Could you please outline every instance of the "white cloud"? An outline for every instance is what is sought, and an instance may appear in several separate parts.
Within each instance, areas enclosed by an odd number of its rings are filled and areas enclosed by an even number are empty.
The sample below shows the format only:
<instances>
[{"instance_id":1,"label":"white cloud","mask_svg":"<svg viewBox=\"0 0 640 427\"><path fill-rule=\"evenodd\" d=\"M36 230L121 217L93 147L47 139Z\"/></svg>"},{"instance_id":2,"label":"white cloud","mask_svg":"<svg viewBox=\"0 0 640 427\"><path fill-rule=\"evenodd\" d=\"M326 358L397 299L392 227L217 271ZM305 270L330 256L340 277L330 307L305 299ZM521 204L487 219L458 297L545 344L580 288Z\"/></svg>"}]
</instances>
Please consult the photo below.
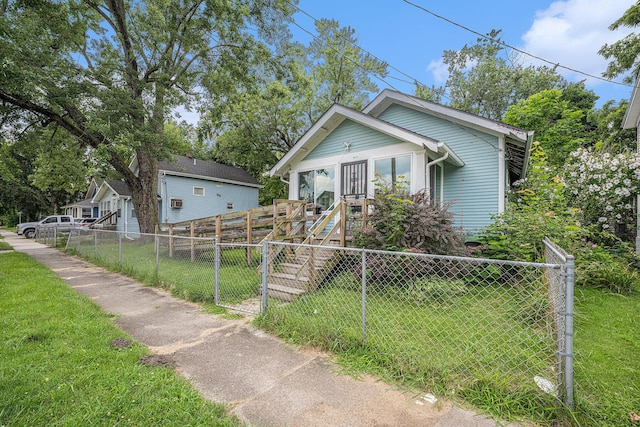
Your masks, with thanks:
<instances>
[{"instance_id":1,"label":"white cloud","mask_svg":"<svg viewBox=\"0 0 640 427\"><path fill-rule=\"evenodd\" d=\"M437 85L441 85L445 83L448 77L448 67L440 58L439 60L430 62L426 69L427 72L431 72L433 76L434 82Z\"/></svg>"},{"instance_id":2,"label":"white cloud","mask_svg":"<svg viewBox=\"0 0 640 427\"><path fill-rule=\"evenodd\" d=\"M563 0L553 2L548 8L537 12L534 22L531 27L522 38L524 42L523 50L552 62L590 74L600 76L607 66L608 62L597 51L605 44L609 44L621 39L633 30L625 28L614 32L608 29L613 22L622 16L625 11L634 4L635 0ZM558 72L570 79L582 79L585 77L558 67ZM596 84L596 79L587 83Z\"/></svg>"}]
</instances>

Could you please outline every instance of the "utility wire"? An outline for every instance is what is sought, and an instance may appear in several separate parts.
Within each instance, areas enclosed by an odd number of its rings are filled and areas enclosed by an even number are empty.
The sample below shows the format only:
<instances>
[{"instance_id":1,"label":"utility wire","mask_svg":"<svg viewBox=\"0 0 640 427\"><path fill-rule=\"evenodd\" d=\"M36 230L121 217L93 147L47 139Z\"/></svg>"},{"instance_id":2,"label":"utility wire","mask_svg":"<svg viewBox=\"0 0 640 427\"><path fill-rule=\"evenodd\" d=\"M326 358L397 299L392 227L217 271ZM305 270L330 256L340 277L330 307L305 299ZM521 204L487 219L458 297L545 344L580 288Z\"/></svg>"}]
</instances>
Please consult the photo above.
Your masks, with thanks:
<instances>
[{"instance_id":1,"label":"utility wire","mask_svg":"<svg viewBox=\"0 0 640 427\"><path fill-rule=\"evenodd\" d=\"M615 81L581 71L570 67L564 66L559 63L555 63L543 58L532 54L518 48L512 46L500 40L488 36L463 25L445 17L435 13L427 9L408 0L401 0L405 3L433 16L481 37L496 43L502 46L513 50L546 63L552 65L556 68L560 68L595 79L618 85L629 87L633 87L633 85Z\"/></svg>"}]
</instances>

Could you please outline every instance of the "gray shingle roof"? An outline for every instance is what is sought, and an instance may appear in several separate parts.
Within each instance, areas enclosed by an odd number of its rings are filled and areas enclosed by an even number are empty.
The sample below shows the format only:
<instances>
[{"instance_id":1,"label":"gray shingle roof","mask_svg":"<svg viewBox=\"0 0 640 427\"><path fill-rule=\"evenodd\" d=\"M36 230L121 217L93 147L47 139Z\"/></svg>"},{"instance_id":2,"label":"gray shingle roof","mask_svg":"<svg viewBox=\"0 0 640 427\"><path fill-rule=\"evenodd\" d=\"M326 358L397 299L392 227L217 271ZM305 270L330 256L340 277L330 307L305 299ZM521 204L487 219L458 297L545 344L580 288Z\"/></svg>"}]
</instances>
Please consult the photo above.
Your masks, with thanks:
<instances>
[{"instance_id":1,"label":"gray shingle roof","mask_svg":"<svg viewBox=\"0 0 640 427\"><path fill-rule=\"evenodd\" d=\"M124 180L118 180L108 179L104 181L117 193L121 196L129 196L133 195L129 187Z\"/></svg>"},{"instance_id":2,"label":"gray shingle roof","mask_svg":"<svg viewBox=\"0 0 640 427\"><path fill-rule=\"evenodd\" d=\"M256 179L241 168L218 163L211 161L207 161L179 155L173 155L171 160L159 162L159 171L175 172L179 173L223 180L233 182L243 183L251 185L260 185Z\"/></svg>"}]
</instances>

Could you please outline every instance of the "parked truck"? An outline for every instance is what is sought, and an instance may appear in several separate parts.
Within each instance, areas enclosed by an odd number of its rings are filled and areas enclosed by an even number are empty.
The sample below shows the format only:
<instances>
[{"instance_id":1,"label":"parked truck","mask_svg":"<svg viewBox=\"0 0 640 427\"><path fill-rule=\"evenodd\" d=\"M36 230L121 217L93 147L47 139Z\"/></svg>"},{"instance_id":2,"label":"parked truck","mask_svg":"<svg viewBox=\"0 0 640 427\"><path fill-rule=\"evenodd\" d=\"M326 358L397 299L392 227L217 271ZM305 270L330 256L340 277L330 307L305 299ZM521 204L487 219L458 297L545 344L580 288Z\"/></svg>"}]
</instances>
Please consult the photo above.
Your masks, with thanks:
<instances>
[{"instance_id":1,"label":"parked truck","mask_svg":"<svg viewBox=\"0 0 640 427\"><path fill-rule=\"evenodd\" d=\"M18 224L16 228L17 235L24 235L26 238L31 239L35 237L37 230L54 228L58 231L69 231L75 228L79 228L83 226L80 222L71 216L67 215L53 215L47 217L40 221L36 222L29 222Z\"/></svg>"}]
</instances>

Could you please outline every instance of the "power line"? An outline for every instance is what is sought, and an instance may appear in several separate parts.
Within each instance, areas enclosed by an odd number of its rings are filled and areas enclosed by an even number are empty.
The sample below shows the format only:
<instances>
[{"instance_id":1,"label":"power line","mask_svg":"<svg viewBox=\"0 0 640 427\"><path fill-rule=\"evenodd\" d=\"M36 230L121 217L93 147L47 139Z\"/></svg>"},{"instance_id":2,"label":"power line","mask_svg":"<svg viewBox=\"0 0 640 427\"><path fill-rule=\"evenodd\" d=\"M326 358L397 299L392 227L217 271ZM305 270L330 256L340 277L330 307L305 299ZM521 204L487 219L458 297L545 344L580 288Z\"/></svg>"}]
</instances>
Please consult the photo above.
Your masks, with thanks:
<instances>
[{"instance_id":1,"label":"power line","mask_svg":"<svg viewBox=\"0 0 640 427\"><path fill-rule=\"evenodd\" d=\"M633 87L633 85L628 84L611 80L584 72L570 67L564 66L559 63L555 63L541 57L532 54L518 48L512 46L502 41L481 33L445 17L435 13L427 9L408 0L401 0L404 2L439 19L443 20L453 25L491 41L500 45L541 61L551 65L555 68L560 68L595 79L618 85L629 87Z\"/></svg>"}]
</instances>

